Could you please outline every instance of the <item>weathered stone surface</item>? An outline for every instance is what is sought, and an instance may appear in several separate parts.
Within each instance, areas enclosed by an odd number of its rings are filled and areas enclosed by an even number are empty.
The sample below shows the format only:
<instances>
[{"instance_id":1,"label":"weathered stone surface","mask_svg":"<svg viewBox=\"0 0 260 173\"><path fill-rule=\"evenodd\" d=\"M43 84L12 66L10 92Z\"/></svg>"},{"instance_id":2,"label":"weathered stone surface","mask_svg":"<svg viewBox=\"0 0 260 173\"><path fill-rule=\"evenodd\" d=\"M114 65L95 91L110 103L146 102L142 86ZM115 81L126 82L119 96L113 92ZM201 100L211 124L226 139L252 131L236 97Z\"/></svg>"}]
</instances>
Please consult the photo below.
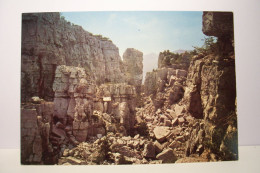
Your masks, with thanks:
<instances>
[{"instance_id":1,"label":"weathered stone surface","mask_svg":"<svg viewBox=\"0 0 260 173\"><path fill-rule=\"evenodd\" d=\"M55 93L54 104L54 117L58 117L62 121L61 123L65 125L68 123L67 114L72 122L72 128L73 134L77 140L81 142L85 141L87 137L88 133L89 124L87 120L93 113L93 95L95 91L95 86L92 78L86 74L86 69L78 67L66 66L63 65L56 68L55 79L53 85L53 89Z\"/></svg>"},{"instance_id":2,"label":"weathered stone surface","mask_svg":"<svg viewBox=\"0 0 260 173\"><path fill-rule=\"evenodd\" d=\"M179 102L183 97L184 93L184 89L183 88L180 84L175 84L177 85L172 86L168 91L166 94L167 101L171 106L171 104L175 104Z\"/></svg>"},{"instance_id":3,"label":"weathered stone surface","mask_svg":"<svg viewBox=\"0 0 260 173\"><path fill-rule=\"evenodd\" d=\"M173 150L171 149L166 149L164 150L156 156L157 159L162 160L162 163L174 163L177 159L177 157L175 155Z\"/></svg>"},{"instance_id":4,"label":"weathered stone surface","mask_svg":"<svg viewBox=\"0 0 260 173\"><path fill-rule=\"evenodd\" d=\"M27 100L33 96L37 96L46 99L53 99L54 93L52 90L53 81L57 66L62 65L82 67L95 78L97 83L112 82L125 82L125 80L122 65L122 61L120 57L118 48L109 40L99 36L95 36L85 30L80 26L72 24L61 17L59 13L24 13L22 17L22 82L21 86L22 90L21 92L23 101Z\"/></svg>"},{"instance_id":5,"label":"weathered stone surface","mask_svg":"<svg viewBox=\"0 0 260 173\"><path fill-rule=\"evenodd\" d=\"M166 137L168 136L170 132L169 127L162 126L158 126L156 127L155 127L154 131L153 131L157 140L162 143L164 140L165 142Z\"/></svg>"},{"instance_id":6,"label":"weathered stone surface","mask_svg":"<svg viewBox=\"0 0 260 173\"><path fill-rule=\"evenodd\" d=\"M219 37L224 35L231 36L229 35L233 34L233 13L231 12L203 12L203 27L202 29L203 33L209 36L214 36Z\"/></svg>"},{"instance_id":7,"label":"weathered stone surface","mask_svg":"<svg viewBox=\"0 0 260 173\"><path fill-rule=\"evenodd\" d=\"M62 139L65 139L66 136L65 131L61 130L63 129L58 129L57 127L53 126L52 129L52 133L53 133L58 136Z\"/></svg>"},{"instance_id":8,"label":"weathered stone surface","mask_svg":"<svg viewBox=\"0 0 260 173\"><path fill-rule=\"evenodd\" d=\"M211 158L211 162L223 157L227 160L237 159L237 150L232 150L231 146L236 146L237 132L236 124L234 59L230 58L233 51L229 52L228 46L232 41L232 36L226 35L229 31L225 30L217 34L219 38L218 46L224 46L226 52L225 56L202 53L190 59L187 54L176 54L166 51L160 54L158 61L159 68L147 74L144 86L141 91L142 65L142 53L133 49L126 49L123 62L119 56L118 51L112 42L101 36L94 36L78 26L70 25L56 13L43 14L28 14L23 16L23 31L27 37L23 37L22 56L22 99L27 102L27 96L38 96L30 105L22 104L21 124L22 163L29 164L33 163L84 164L137 164L160 163L174 163L177 158L182 158L190 156L179 162L198 160ZM217 30L209 28L215 25L218 19L213 17L207 33L216 35ZM55 100L52 102L45 102L42 97ZM211 152L207 147L215 147ZM176 56L168 59L168 55ZM138 95L143 90L145 94ZM186 67L190 62L190 69ZM217 157L220 152L222 157ZM61 24L64 28L60 29Z\"/></svg>"},{"instance_id":9,"label":"weathered stone surface","mask_svg":"<svg viewBox=\"0 0 260 173\"><path fill-rule=\"evenodd\" d=\"M178 118L176 116L176 118L172 120L172 125L174 126L178 124Z\"/></svg>"},{"instance_id":10,"label":"weathered stone surface","mask_svg":"<svg viewBox=\"0 0 260 173\"><path fill-rule=\"evenodd\" d=\"M69 105L69 99L65 98L55 98L54 101L54 116L58 116L56 117L63 119L65 118L67 114L67 110Z\"/></svg>"},{"instance_id":11,"label":"weathered stone surface","mask_svg":"<svg viewBox=\"0 0 260 173\"><path fill-rule=\"evenodd\" d=\"M151 158L155 158L155 148L152 142L147 143L149 144L145 144L143 154L144 157Z\"/></svg>"},{"instance_id":12,"label":"weathered stone surface","mask_svg":"<svg viewBox=\"0 0 260 173\"><path fill-rule=\"evenodd\" d=\"M155 150L156 154L161 153L163 149L164 146L161 144L156 140L154 143Z\"/></svg>"},{"instance_id":13,"label":"weathered stone surface","mask_svg":"<svg viewBox=\"0 0 260 173\"><path fill-rule=\"evenodd\" d=\"M176 115L177 116L182 115L180 114L184 113L184 107L177 104L176 103L174 110L174 111Z\"/></svg>"},{"instance_id":14,"label":"weathered stone surface","mask_svg":"<svg viewBox=\"0 0 260 173\"><path fill-rule=\"evenodd\" d=\"M53 109L51 110L46 111L45 106L50 104L41 100L41 103L33 104L23 105L21 109L21 163L24 164L38 164L42 163L43 156L43 152L51 152L52 150L51 145L49 141L50 133L50 122L48 117L53 114Z\"/></svg>"},{"instance_id":15,"label":"weathered stone surface","mask_svg":"<svg viewBox=\"0 0 260 173\"><path fill-rule=\"evenodd\" d=\"M155 94L157 90L158 85L157 82L158 81L157 77L157 73L155 72L147 72L145 77L144 86L144 91L146 95Z\"/></svg>"},{"instance_id":16,"label":"weathered stone surface","mask_svg":"<svg viewBox=\"0 0 260 173\"><path fill-rule=\"evenodd\" d=\"M181 145L182 143L178 141L174 141L168 146L173 149L181 147Z\"/></svg>"},{"instance_id":17,"label":"weathered stone surface","mask_svg":"<svg viewBox=\"0 0 260 173\"><path fill-rule=\"evenodd\" d=\"M143 53L137 50L132 48L127 48L123 55L123 62L125 66L126 70L126 75L128 84L133 85L137 87L138 93L140 93L141 86L143 77Z\"/></svg>"},{"instance_id":18,"label":"weathered stone surface","mask_svg":"<svg viewBox=\"0 0 260 173\"><path fill-rule=\"evenodd\" d=\"M24 164L32 162L40 163L42 154L41 142L41 138L39 135L39 131L37 123L37 114L36 109L21 109L21 162ZM33 157L35 157L38 159L33 159ZM31 160L30 158L31 156Z\"/></svg>"},{"instance_id":19,"label":"weathered stone surface","mask_svg":"<svg viewBox=\"0 0 260 173\"><path fill-rule=\"evenodd\" d=\"M68 163L74 165L79 165L85 162L83 162L83 161L78 159L74 157L68 156L70 157L62 158L60 159L59 162L60 165L65 164L63 165L68 165Z\"/></svg>"},{"instance_id":20,"label":"weathered stone surface","mask_svg":"<svg viewBox=\"0 0 260 173\"><path fill-rule=\"evenodd\" d=\"M233 25L234 27L233 20L233 13L231 12L209 12L205 11L207 12L203 12L203 26L202 30L205 35L218 37L218 45L220 50L222 51L218 53L221 55L220 59L224 57L234 53L234 36Z\"/></svg>"},{"instance_id":21,"label":"weathered stone surface","mask_svg":"<svg viewBox=\"0 0 260 173\"><path fill-rule=\"evenodd\" d=\"M187 81L187 85L190 86L186 91L184 97L188 98L188 110L190 113L190 115L196 118L202 118L207 121L205 127L206 134L210 139L217 133L223 133L227 127L220 126L214 127L218 124L223 124L225 123L216 123L225 119L228 115L232 115L235 119L236 114L231 113L235 111L235 99L236 97L234 62L231 58L218 64L213 64L214 58L213 56L206 56L204 58L192 61L190 70ZM222 140L218 137L212 141L214 143ZM198 146L198 144L195 145Z\"/></svg>"},{"instance_id":22,"label":"weathered stone surface","mask_svg":"<svg viewBox=\"0 0 260 173\"><path fill-rule=\"evenodd\" d=\"M183 124L185 121L186 120L182 117L180 117L179 119L178 117L178 122L179 124Z\"/></svg>"},{"instance_id":23,"label":"weathered stone surface","mask_svg":"<svg viewBox=\"0 0 260 173\"><path fill-rule=\"evenodd\" d=\"M106 106L106 113L110 114L114 114L115 119L124 126L124 128L128 131L132 128L133 128L135 122L135 118L134 114L136 105L135 101L136 95L136 90L135 86L129 85L123 83L119 83L117 84L102 84L98 89L97 93L97 97L102 98L106 97L110 97L112 101L105 102L107 101L99 101L94 103L94 108L97 110L101 109L104 113Z\"/></svg>"},{"instance_id":24,"label":"weathered stone surface","mask_svg":"<svg viewBox=\"0 0 260 173\"><path fill-rule=\"evenodd\" d=\"M177 68L176 73L177 78L184 77L188 76L187 75L187 71L185 70L178 69Z\"/></svg>"}]
</instances>

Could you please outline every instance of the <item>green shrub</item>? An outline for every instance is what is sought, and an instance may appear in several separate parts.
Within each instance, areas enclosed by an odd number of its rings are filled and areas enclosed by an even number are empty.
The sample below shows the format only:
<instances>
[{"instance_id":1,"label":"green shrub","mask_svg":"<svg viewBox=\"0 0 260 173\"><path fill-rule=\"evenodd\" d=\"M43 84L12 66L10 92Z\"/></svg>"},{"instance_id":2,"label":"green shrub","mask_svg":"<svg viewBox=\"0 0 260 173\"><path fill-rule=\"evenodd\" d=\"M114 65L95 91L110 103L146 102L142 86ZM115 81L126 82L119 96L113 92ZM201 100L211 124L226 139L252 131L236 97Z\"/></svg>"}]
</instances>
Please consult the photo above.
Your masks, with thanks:
<instances>
[{"instance_id":1,"label":"green shrub","mask_svg":"<svg viewBox=\"0 0 260 173\"><path fill-rule=\"evenodd\" d=\"M204 40L204 43L202 47L198 47L194 46L193 45L194 49L195 50L191 51L192 56L193 55L195 55L200 53L207 54L218 54L219 52L218 43L215 37L209 36L211 37L206 37L202 40Z\"/></svg>"}]
</instances>

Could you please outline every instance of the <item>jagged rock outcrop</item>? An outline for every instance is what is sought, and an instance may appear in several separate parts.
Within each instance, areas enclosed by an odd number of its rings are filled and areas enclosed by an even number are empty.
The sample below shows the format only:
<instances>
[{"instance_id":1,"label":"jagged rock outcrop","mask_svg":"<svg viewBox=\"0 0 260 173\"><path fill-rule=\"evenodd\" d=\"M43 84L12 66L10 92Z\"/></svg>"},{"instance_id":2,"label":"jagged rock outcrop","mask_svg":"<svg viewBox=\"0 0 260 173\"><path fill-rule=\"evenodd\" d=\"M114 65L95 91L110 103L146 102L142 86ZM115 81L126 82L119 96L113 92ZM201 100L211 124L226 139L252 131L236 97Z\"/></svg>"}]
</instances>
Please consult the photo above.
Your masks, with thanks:
<instances>
[{"instance_id":1,"label":"jagged rock outcrop","mask_svg":"<svg viewBox=\"0 0 260 173\"><path fill-rule=\"evenodd\" d=\"M126 76L128 84L136 86L137 90L137 93L140 93L143 76L143 53L133 48L127 48L123 55L123 62L125 66L126 70Z\"/></svg>"},{"instance_id":2,"label":"jagged rock outcrop","mask_svg":"<svg viewBox=\"0 0 260 173\"><path fill-rule=\"evenodd\" d=\"M22 105L21 112L21 164L42 164L43 161L49 162L46 155L52 156L53 150L50 137L51 133L51 128L53 113L53 102L46 102L42 101L41 103L33 104L28 104Z\"/></svg>"},{"instance_id":3,"label":"jagged rock outcrop","mask_svg":"<svg viewBox=\"0 0 260 173\"><path fill-rule=\"evenodd\" d=\"M199 55L192 58L187 81L187 88L185 92L184 100L188 103L187 108L188 112L194 117L203 119L202 124L195 126L191 131L190 139L187 144L187 154L197 153L201 151L203 147L209 148L214 153L218 155L218 159L227 160L233 160L238 158L237 151L237 134L236 97L235 63L233 57L233 53L234 51L230 40L233 36L233 13L203 12L203 32L209 35L218 36L218 46L223 46L228 49L223 49L221 53L206 55ZM229 40L223 39L224 35Z\"/></svg>"},{"instance_id":4,"label":"jagged rock outcrop","mask_svg":"<svg viewBox=\"0 0 260 173\"><path fill-rule=\"evenodd\" d=\"M60 122L65 126L72 126L72 131L74 136L78 141L82 142L86 140L88 132L89 124L89 120L93 113L93 109L94 105L93 99L95 91L95 87L94 82L91 76L87 76L84 68L82 68L62 65L57 67L55 75L55 79L53 85L53 89L55 93L54 104L54 115L58 120Z\"/></svg>"},{"instance_id":5,"label":"jagged rock outcrop","mask_svg":"<svg viewBox=\"0 0 260 173\"><path fill-rule=\"evenodd\" d=\"M177 82L181 83L182 85L185 80L186 80L187 72L187 71L182 69L166 68L161 68L157 69L152 72L147 72L144 83L144 91L147 96L153 94L155 94L158 90L158 92L165 91L163 90L169 86L174 86L174 83Z\"/></svg>"},{"instance_id":6,"label":"jagged rock outcrop","mask_svg":"<svg viewBox=\"0 0 260 173\"><path fill-rule=\"evenodd\" d=\"M142 91L141 89L142 75L142 53L134 49L127 49L122 62L119 56L118 50L112 42L101 36L94 36L81 28L67 22L56 13L23 14L22 65L22 101L29 101L21 104L21 156L22 164L138 164L165 163L176 163L200 161L234 160L238 158L237 151L237 131L235 73L235 68L230 21L230 13L203 12L203 33L218 37L218 51L205 51L191 58L192 53L177 54L167 51L160 53L158 60L159 68L147 73ZM44 101L52 98L53 102ZM223 15L229 18L222 20ZM225 27L222 22L227 23Z\"/></svg>"},{"instance_id":7,"label":"jagged rock outcrop","mask_svg":"<svg viewBox=\"0 0 260 173\"><path fill-rule=\"evenodd\" d=\"M202 30L205 35L212 36L220 37L224 36L233 37L233 13L231 12L203 12L203 26Z\"/></svg>"},{"instance_id":8,"label":"jagged rock outcrop","mask_svg":"<svg viewBox=\"0 0 260 173\"><path fill-rule=\"evenodd\" d=\"M184 89L187 73L187 71L182 69L166 68L160 68L152 72L148 72L145 79L144 86L144 91L146 96L152 95L155 108L156 109L161 108L164 106L169 108L172 104L175 104L179 102L182 98L184 94Z\"/></svg>"},{"instance_id":9,"label":"jagged rock outcrop","mask_svg":"<svg viewBox=\"0 0 260 173\"><path fill-rule=\"evenodd\" d=\"M189 66L190 56L188 52L180 53L182 54L170 52L169 50L165 50L167 51L160 52L158 59L158 68L164 68L162 67L169 68L179 69L183 69L187 70Z\"/></svg>"},{"instance_id":10,"label":"jagged rock outcrop","mask_svg":"<svg viewBox=\"0 0 260 173\"><path fill-rule=\"evenodd\" d=\"M54 92L52 89L56 69L58 65L63 65L81 67L85 69L87 73L91 74L95 79L95 83L100 84L106 82L125 82L124 74L121 70L123 66L121 58L120 59L118 48L108 39L99 36L94 36L90 33L86 31L80 26L72 24L61 17L59 13L26 13L22 15L22 56L21 75L22 79L21 88L21 93L22 101L26 101L33 96L37 96L51 101L54 97Z\"/></svg>"},{"instance_id":11,"label":"jagged rock outcrop","mask_svg":"<svg viewBox=\"0 0 260 173\"><path fill-rule=\"evenodd\" d=\"M236 98L235 75L235 68L234 59L228 58L224 60L220 61L216 60L216 56L209 55L200 59L194 60L191 63L190 70L187 81L187 85L189 86L186 90L185 97L188 101L188 110L190 114L196 118L200 118L204 120L205 124L201 130L205 130L206 136L204 144L206 140L210 146L216 152L220 150L220 146L224 139L224 136L228 128L229 123L231 129L236 128L236 117L235 102ZM195 150L203 141L199 142L188 150ZM234 143L236 140L230 142L234 144L228 147L236 148ZM232 159L238 158L237 157L234 151ZM190 137L194 139L194 135L198 136L198 133L195 133ZM190 140L191 143L194 143L194 140ZM233 140L237 137L233 136ZM232 134L236 135L235 133Z\"/></svg>"},{"instance_id":12,"label":"jagged rock outcrop","mask_svg":"<svg viewBox=\"0 0 260 173\"><path fill-rule=\"evenodd\" d=\"M22 133L21 140L21 157L22 163L40 163L42 158L42 147L41 142L42 144L42 139L40 133L40 129L38 128L37 119L37 114L36 109L22 109L21 112L21 135Z\"/></svg>"},{"instance_id":13,"label":"jagged rock outcrop","mask_svg":"<svg viewBox=\"0 0 260 173\"><path fill-rule=\"evenodd\" d=\"M233 13L231 12L203 12L203 25L202 30L205 35L218 37L218 41L219 51L218 53L224 56L230 55L234 53L234 34Z\"/></svg>"},{"instance_id":14,"label":"jagged rock outcrop","mask_svg":"<svg viewBox=\"0 0 260 173\"><path fill-rule=\"evenodd\" d=\"M127 131L128 131L133 128L135 119L135 109L136 105L135 101L136 95L136 90L134 86L125 84L124 83L118 84L103 84L98 88L97 95L98 98L95 103L96 107L96 109L100 111L105 113L112 114L116 120L118 120L124 127Z\"/></svg>"}]
</instances>

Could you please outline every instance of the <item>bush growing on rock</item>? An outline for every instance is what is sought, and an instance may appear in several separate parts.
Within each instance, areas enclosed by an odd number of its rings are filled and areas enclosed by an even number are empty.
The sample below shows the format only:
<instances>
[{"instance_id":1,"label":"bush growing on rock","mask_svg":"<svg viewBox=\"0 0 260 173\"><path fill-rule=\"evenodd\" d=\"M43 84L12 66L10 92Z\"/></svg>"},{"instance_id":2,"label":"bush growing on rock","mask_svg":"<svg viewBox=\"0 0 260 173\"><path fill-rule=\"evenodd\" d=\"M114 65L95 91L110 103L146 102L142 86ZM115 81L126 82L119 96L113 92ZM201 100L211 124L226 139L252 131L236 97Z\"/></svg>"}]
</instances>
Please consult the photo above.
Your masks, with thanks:
<instances>
[{"instance_id":1,"label":"bush growing on rock","mask_svg":"<svg viewBox=\"0 0 260 173\"><path fill-rule=\"evenodd\" d=\"M204 43L202 47L200 47L194 46L194 50L192 51L191 52L192 55L196 55L201 53L204 54L218 54L219 50L218 52L218 43L216 37L210 36L204 38Z\"/></svg>"}]
</instances>

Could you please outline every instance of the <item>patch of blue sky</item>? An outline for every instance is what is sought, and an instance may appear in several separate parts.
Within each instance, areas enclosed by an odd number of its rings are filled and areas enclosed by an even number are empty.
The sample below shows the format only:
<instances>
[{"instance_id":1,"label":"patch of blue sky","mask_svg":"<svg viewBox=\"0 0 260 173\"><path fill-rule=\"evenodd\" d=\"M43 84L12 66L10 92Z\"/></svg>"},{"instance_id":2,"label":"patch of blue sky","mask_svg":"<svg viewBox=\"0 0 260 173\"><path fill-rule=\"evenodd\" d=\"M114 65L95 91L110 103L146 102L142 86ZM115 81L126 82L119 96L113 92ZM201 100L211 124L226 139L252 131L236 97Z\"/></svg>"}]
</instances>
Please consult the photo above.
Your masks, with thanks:
<instances>
[{"instance_id":1,"label":"patch of blue sky","mask_svg":"<svg viewBox=\"0 0 260 173\"><path fill-rule=\"evenodd\" d=\"M65 19L73 23L81 26L86 30L94 34L100 34L111 39L115 45L119 48L120 55L122 56L123 52L128 48L134 48L140 50L145 54L154 53L158 54L160 52L166 50L174 51L179 49L192 50L194 46L203 46L203 39L205 36L202 32L202 12L194 11L121 11L99 11L97 12L62 12L61 15L65 17Z\"/></svg>"}]
</instances>

